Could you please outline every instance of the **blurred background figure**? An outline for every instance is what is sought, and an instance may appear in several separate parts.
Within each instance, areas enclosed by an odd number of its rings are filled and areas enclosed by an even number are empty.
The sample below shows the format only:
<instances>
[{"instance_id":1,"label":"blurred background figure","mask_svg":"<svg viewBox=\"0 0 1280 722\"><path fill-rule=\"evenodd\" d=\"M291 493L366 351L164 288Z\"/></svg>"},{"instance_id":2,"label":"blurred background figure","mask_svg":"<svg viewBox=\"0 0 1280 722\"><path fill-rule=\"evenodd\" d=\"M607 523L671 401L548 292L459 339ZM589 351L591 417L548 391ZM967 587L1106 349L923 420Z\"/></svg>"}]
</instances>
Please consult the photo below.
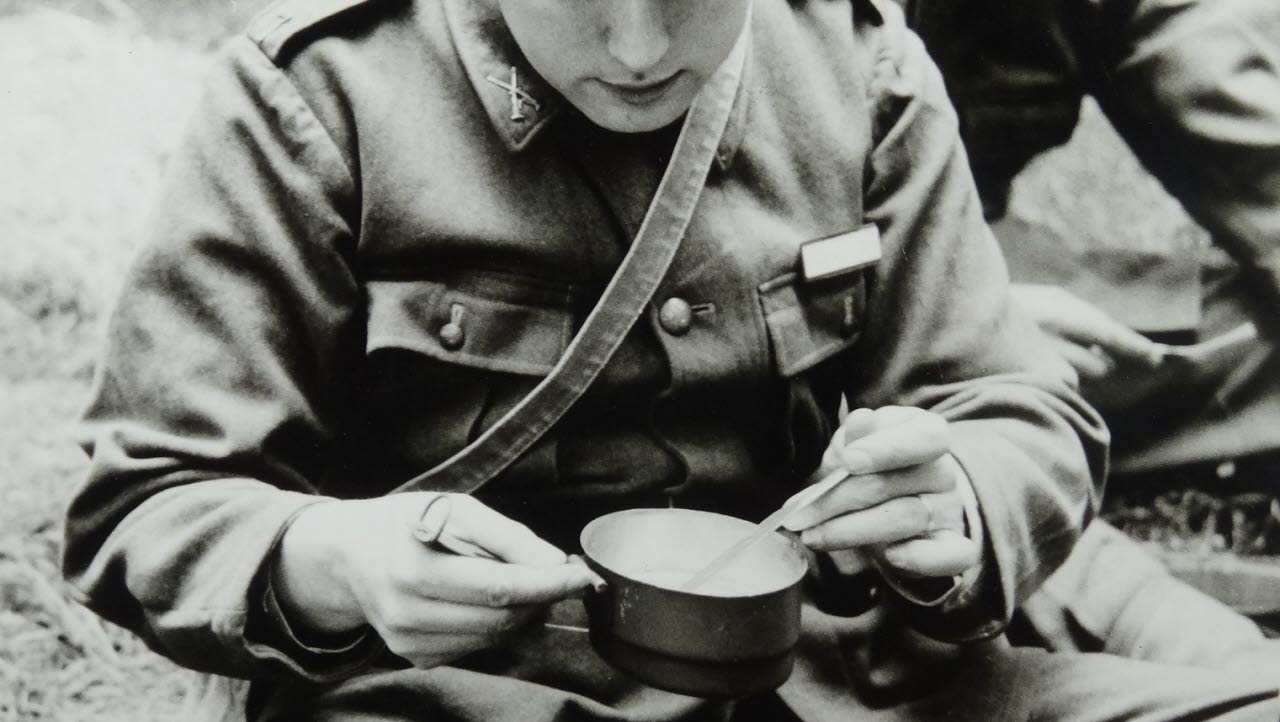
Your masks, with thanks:
<instances>
[{"instance_id":1,"label":"blurred background figure","mask_svg":"<svg viewBox=\"0 0 1280 722\"><path fill-rule=\"evenodd\" d=\"M1205 490L1220 502L1203 513L1211 525L1228 506L1235 529L1218 529L1245 551L1276 553L1280 514L1274 493L1280 485L1280 5L1272 0L898 0L945 75L989 221L1003 245L1015 282L1015 301L1051 335L1079 373L1087 396L1104 414L1114 434L1111 498L1173 490ZM1113 528L1100 522L1027 610L1023 637L1053 648L1100 649L1129 656L1211 664L1246 663L1250 654L1266 647L1256 626L1170 577L1160 564ZM1014 178L1041 152L1068 142L1078 125L1085 97L1092 98L1139 160L1213 240L1207 245L1187 232L1125 244L1134 215L1105 218L1102 234L1084 232L1089 219L1042 224L1009 213ZM1253 611L1266 612L1267 600L1254 597L1246 602ZM1185 353L1167 347L1200 343ZM1124 210L1127 199L1114 197L1114 209Z\"/></svg>"}]
</instances>

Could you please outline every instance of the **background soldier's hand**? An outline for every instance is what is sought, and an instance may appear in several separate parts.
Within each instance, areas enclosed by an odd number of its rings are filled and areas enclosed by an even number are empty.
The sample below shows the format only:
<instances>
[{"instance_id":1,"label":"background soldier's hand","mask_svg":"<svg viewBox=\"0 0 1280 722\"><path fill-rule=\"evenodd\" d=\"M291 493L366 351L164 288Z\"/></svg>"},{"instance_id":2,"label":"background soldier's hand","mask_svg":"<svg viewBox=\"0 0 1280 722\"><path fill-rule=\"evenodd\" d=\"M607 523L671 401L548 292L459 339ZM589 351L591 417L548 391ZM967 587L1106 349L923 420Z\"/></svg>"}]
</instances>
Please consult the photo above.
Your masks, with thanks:
<instances>
[{"instance_id":1,"label":"background soldier's hand","mask_svg":"<svg viewBox=\"0 0 1280 722\"><path fill-rule=\"evenodd\" d=\"M955 459L949 455L950 439L947 422L935 413L913 407L886 407L874 410L854 409L833 437L817 475L822 476L840 467L854 474L812 504L792 516L786 527L802 533L803 544L820 551L859 550L908 575L924 577L948 577L965 572L980 559L976 544L965 534L964 499L957 484L969 484Z\"/></svg>"},{"instance_id":2,"label":"background soldier's hand","mask_svg":"<svg viewBox=\"0 0 1280 722\"><path fill-rule=\"evenodd\" d=\"M391 651L423 668L442 664L472 651L493 646L526 623L540 618L548 604L579 595L592 584L593 577L585 565L570 563L566 555L519 524L466 495L449 495L447 533L455 540L488 552L494 559L461 556L415 539L412 530L436 493L422 492L364 500L338 501L310 506L293 521L283 538L273 575L275 591L288 616L320 632L339 633L368 624L376 630Z\"/></svg>"},{"instance_id":3,"label":"background soldier's hand","mask_svg":"<svg viewBox=\"0 0 1280 722\"><path fill-rule=\"evenodd\" d=\"M1153 367L1159 363L1161 356L1158 345L1115 319L1099 308L1058 286L1037 284L1014 284L1011 288L1013 303L1031 318L1041 329L1049 334L1061 354L1083 378L1096 379L1108 375L1115 367L1117 361L1122 360Z\"/></svg>"}]
</instances>

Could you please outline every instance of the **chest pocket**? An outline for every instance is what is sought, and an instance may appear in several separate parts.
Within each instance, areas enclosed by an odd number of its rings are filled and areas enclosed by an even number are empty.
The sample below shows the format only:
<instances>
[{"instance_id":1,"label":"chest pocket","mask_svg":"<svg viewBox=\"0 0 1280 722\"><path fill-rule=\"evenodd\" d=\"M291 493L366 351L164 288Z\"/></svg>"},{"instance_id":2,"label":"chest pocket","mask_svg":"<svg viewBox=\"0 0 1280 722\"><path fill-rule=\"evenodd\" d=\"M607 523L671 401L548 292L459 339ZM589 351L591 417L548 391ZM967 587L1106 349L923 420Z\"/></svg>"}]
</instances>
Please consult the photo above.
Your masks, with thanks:
<instances>
[{"instance_id":1,"label":"chest pocket","mask_svg":"<svg viewBox=\"0 0 1280 722\"><path fill-rule=\"evenodd\" d=\"M759 294L776 368L779 374L785 377L798 376L856 343L862 332L867 301L866 294L865 271L857 271L818 281L802 282L797 273L787 273L760 286Z\"/></svg>"},{"instance_id":2,"label":"chest pocket","mask_svg":"<svg viewBox=\"0 0 1280 722\"><path fill-rule=\"evenodd\" d=\"M368 354L387 349L410 350L444 363L513 374L544 376L552 369L571 340L573 331L568 292L564 292L559 305L547 305L548 293L529 294L511 301L486 297L473 290L448 287L442 283L423 281L382 281L368 284L369 313L366 349Z\"/></svg>"},{"instance_id":3,"label":"chest pocket","mask_svg":"<svg viewBox=\"0 0 1280 722\"><path fill-rule=\"evenodd\" d=\"M801 282L797 273L789 273L762 284L758 290L776 373L785 379L785 404L780 431L791 476L798 478L805 476L816 467L835 429L841 390L849 378L848 367L840 362L841 353L855 346L862 333L867 302L866 271L856 271L820 281Z\"/></svg>"},{"instance_id":4,"label":"chest pocket","mask_svg":"<svg viewBox=\"0 0 1280 722\"><path fill-rule=\"evenodd\" d=\"M568 285L557 288L486 277L453 284L426 280L368 282L366 353L368 427L378 430L371 444L380 450L380 466L401 481L446 459L469 443L527 394L555 365L572 339L574 324ZM554 472L554 449L534 449L520 465Z\"/></svg>"}]
</instances>

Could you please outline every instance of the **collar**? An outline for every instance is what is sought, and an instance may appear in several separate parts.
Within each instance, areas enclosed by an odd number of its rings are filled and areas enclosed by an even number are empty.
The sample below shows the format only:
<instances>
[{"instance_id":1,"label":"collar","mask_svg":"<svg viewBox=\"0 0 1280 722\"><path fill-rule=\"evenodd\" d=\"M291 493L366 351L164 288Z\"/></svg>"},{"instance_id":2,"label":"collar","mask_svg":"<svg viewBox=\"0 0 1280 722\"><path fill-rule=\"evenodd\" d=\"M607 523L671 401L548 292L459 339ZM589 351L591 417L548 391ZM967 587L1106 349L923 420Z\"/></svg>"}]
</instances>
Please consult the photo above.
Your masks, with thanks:
<instances>
[{"instance_id":1,"label":"collar","mask_svg":"<svg viewBox=\"0 0 1280 722\"><path fill-rule=\"evenodd\" d=\"M564 111L566 101L532 69L508 30L496 4L490 0L446 0L445 9L450 31L464 70L495 130L509 151L518 152L528 147L537 135ZM732 54L708 82L716 82L717 77L728 72L736 86L734 108L716 154L716 161L722 170L728 169L745 133L746 99L742 77L748 52ZM743 33L750 35L751 19L749 13Z\"/></svg>"},{"instance_id":2,"label":"collar","mask_svg":"<svg viewBox=\"0 0 1280 722\"><path fill-rule=\"evenodd\" d=\"M532 68L519 50L494 2L482 0L448 0L445 4L446 15L454 43L467 76L495 129L510 151L521 151L558 114L564 101Z\"/></svg>"},{"instance_id":3,"label":"collar","mask_svg":"<svg viewBox=\"0 0 1280 722\"><path fill-rule=\"evenodd\" d=\"M721 68L717 70L716 76L727 76L726 82L733 82L736 86L734 101L730 116L716 152L715 163L722 172L728 170L745 136L749 95L744 77L749 72L752 55L751 48L753 13L749 10L744 25L744 31L738 42L740 47L730 54Z\"/></svg>"}]
</instances>

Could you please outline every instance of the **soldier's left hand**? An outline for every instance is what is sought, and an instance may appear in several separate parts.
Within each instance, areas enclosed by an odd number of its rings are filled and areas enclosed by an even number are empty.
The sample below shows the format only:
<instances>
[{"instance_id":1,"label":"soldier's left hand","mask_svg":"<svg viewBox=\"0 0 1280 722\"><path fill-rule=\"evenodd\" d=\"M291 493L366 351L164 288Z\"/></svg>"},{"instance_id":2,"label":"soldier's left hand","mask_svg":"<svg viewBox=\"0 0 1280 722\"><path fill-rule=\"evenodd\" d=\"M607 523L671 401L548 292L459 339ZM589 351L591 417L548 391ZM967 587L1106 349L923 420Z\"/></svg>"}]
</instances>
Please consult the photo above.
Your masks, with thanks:
<instances>
[{"instance_id":1,"label":"soldier's left hand","mask_svg":"<svg viewBox=\"0 0 1280 722\"><path fill-rule=\"evenodd\" d=\"M905 574L922 577L947 577L965 572L979 561L979 549L966 533L964 498L957 485L970 483L951 454L948 423L936 413L913 407L885 407L874 410L863 408L852 411L834 435L816 475L818 479L841 467L851 476L788 520L786 528L801 532L801 542L818 551L855 550Z\"/></svg>"}]
</instances>

